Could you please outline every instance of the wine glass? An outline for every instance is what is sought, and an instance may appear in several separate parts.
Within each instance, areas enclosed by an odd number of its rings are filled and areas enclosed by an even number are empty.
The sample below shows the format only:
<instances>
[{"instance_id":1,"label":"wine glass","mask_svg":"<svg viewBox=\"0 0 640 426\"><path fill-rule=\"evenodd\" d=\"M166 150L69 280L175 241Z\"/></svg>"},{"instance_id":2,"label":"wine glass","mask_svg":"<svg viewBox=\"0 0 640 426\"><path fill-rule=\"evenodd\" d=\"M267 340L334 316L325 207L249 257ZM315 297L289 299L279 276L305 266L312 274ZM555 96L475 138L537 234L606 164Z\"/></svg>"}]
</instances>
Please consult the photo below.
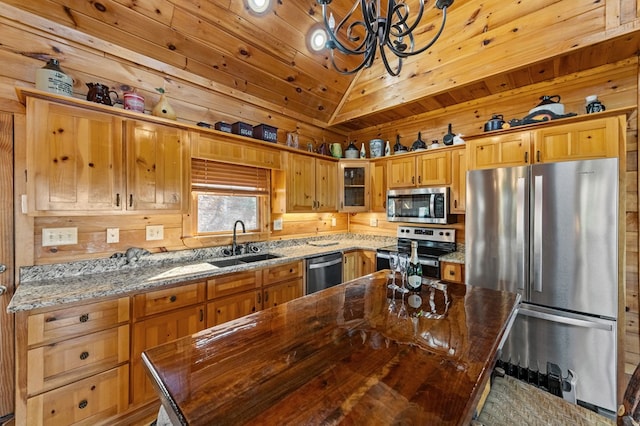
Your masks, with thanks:
<instances>
[{"instance_id":1,"label":"wine glass","mask_svg":"<svg viewBox=\"0 0 640 426\"><path fill-rule=\"evenodd\" d=\"M398 253L396 252L390 252L389 255L389 267L391 271L391 275L392 279L391 283L388 286L388 288L394 289L394 292L398 287L396 283L396 271L398 267Z\"/></svg>"},{"instance_id":2,"label":"wine glass","mask_svg":"<svg viewBox=\"0 0 640 426\"><path fill-rule=\"evenodd\" d=\"M400 253L398 256L398 269L401 275L401 286L399 290L404 294L409 292L405 285L406 280L407 276L407 270L409 263L409 256L405 253Z\"/></svg>"}]
</instances>

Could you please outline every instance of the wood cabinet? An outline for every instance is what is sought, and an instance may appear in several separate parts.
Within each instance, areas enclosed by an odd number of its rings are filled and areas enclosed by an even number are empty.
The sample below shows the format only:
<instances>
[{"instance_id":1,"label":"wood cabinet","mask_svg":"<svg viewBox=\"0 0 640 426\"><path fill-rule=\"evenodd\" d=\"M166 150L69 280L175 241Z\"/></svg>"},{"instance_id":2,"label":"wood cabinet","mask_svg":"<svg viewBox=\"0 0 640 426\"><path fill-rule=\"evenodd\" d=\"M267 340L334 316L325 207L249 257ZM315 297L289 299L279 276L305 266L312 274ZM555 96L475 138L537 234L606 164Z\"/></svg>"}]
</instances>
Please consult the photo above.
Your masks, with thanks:
<instances>
[{"instance_id":1,"label":"wood cabinet","mask_svg":"<svg viewBox=\"0 0 640 426\"><path fill-rule=\"evenodd\" d=\"M552 126L548 125L535 129L512 130L507 133L502 133L482 138L467 140L468 169L479 169L517 166L538 163L579 160L610 157L617 157L619 153L619 126L618 117L605 117Z\"/></svg>"},{"instance_id":2,"label":"wood cabinet","mask_svg":"<svg viewBox=\"0 0 640 426\"><path fill-rule=\"evenodd\" d=\"M31 97L27 97L27 188L28 212L33 215L85 215L144 211L170 213L181 213L188 211L190 176L189 131L177 127L141 120L128 119L103 111Z\"/></svg>"},{"instance_id":3,"label":"wood cabinet","mask_svg":"<svg viewBox=\"0 0 640 426\"><path fill-rule=\"evenodd\" d=\"M304 295L304 285L303 281L304 273L304 264L302 260L294 262L281 265L277 265L263 269L263 307L264 309L278 305L297 298Z\"/></svg>"},{"instance_id":4,"label":"wood cabinet","mask_svg":"<svg viewBox=\"0 0 640 426\"><path fill-rule=\"evenodd\" d=\"M141 359L141 353L148 348L188 335L192 334L205 328L205 301L206 287L204 282L195 282L174 287L166 288L135 295L133 301L134 321L131 339L132 343L131 360L131 391L133 404L139 404L157 398L157 394L153 388Z\"/></svg>"},{"instance_id":5,"label":"wood cabinet","mask_svg":"<svg viewBox=\"0 0 640 426\"><path fill-rule=\"evenodd\" d=\"M386 211L387 176L387 169L388 159L383 160L373 160L370 164L370 211L375 212L382 212Z\"/></svg>"},{"instance_id":6,"label":"wood cabinet","mask_svg":"<svg viewBox=\"0 0 640 426\"><path fill-rule=\"evenodd\" d=\"M18 397L16 401L16 424L43 425L96 424L128 409L129 401L129 297L88 304L67 306L55 309L42 309L18 315L16 374Z\"/></svg>"},{"instance_id":7,"label":"wood cabinet","mask_svg":"<svg viewBox=\"0 0 640 426\"><path fill-rule=\"evenodd\" d=\"M451 262L441 262L441 281L463 284L465 283L464 268L464 264Z\"/></svg>"},{"instance_id":8,"label":"wood cabinet","mask_svg":"<svg viewBox=\"0 0 640 426\"><path fill-rule=\"evenodd\" d=\"M364 160L342 160L339 164L339 170L338 174L339 180L339 211L344 212L364 212L369 211L370 199L370 181L369 172L370 166L368 161Z\"/></svg>"},{"instance_id":9,"label":"wood cabinet","mask_svg":"<svg viewBox=\"0 0 640 426\"><path fill-rule=\"evenodd\" d=\"M388 159L387 175L387 184L388 188L394 188L424 186L442 186L451 184L451 154L449 149L445 148L418 154L403 154L395 158Z\"/></svg>"},{"instance_id":10,"label":"wood cabinet","mask_svg":"<svg viewBox=\"0 0 640 426\"><path fill-rule=\"evenodd\" d=\"M302 296L304 294L303 281L304 268L302 260L289 263L243 272L227 274L210 278L207 282L207 294L209 300L207 304L207 326L211 327L252 313L257 311L278 305Z\"/></svg>"},{"instance_id":11,"label":"wood cabinet","mask_svg":"<svg viewBox=\"0 0 640 426\"><path fill-rule=\"evenodd\" d=\"M463 146L459 148L451 151L451 175L450 198L450 213L455 214L465 214L466 206L466 175L467 169L466 150Z\"/></svg>"},{"instance_id":12,"label":"wood cabinet","mask_svg":"<svg viewBox=\"0 0 640 426\"><path fill-rule=\"evenodd\" d=\"M187 130L139 120L127 120L126 125L126 134L127 194L126 209L137 211L144 210L180 213L188 211L188 205L190 190L190 165L189 134Z\"/></svg>"},{"instance_id":13,"label":"wood cabinet","mask_svg":"<svg viewBox=\"0 0 640 426\"><path fill-rule=\"evenodd\" d=\"M337 212L338 192L338 174L337 161L319 158L309 155L289 153L283 153L287 166L286 171L276 173L273 180L272 211L276 213L317 212Z\"/></svg>"},{"instance_id":14,"label":"wood cabinet","mask_svg":"<svg viewBox=\"0 0 640 426\"><path fill-rule=\"evenodd\" d=\"M263 145L258 142L248 142L242 137L226 134L224 136L212 133L193 132L191 137L192 151L192 157L237 164L272 169L281 169L281 154L280 149Z\"/></svg>"},{"instance_id":15,"label":"wood cabinet","mask_svg":"<svg viewBox=\"0 0 640 426\"><path fill-rule=\"evenodd\" d=\"M376 271L376 252L369 250L353 250L344 253L343 258L343 282L349 281Z\"/></svg>"}]
</instances>

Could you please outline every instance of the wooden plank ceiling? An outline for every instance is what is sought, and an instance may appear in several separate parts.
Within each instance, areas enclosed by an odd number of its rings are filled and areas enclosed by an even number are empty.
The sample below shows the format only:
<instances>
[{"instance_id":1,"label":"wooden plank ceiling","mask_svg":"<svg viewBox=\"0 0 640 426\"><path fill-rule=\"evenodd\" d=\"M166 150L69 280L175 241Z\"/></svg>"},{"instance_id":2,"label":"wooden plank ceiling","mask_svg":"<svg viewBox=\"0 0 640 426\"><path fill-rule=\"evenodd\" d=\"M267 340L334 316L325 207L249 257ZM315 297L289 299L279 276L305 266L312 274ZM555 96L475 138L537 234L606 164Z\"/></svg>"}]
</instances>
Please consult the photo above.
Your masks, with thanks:
<instances>
[{"instance_id":1,"label":"wooden plank ceiling","mask_svg":"<svg viewBox=\"0 0 640 426\"><path fill-rule=\"evenodd\" d=\"M449 10L447 26L441 39L428 51L405 62L400 77L389 77L379 63L353 76L341 75L332 68L326 51L316 54L309 52L306 41L307 32L321 20L321 12L316 0L277 0L268 14L259 17L248 11L244 0L2 0L18 8L186 71L212 82L227 95L238 97L244 94L302 115L344 131L367 128L385 122L465 102L627 58L639 51L638 36L626 34L610 39L593 37L599 31L604 33L604 6L601 2L548 0L506 3L500 0L487 0L481 3L457 0ZM441 16L430 1L427 8L427 18L416 32L418 41L429 39L438 28ZM352 1L334 0L330 6L338 18L343 16ZM592 28L592 33L561 30L582 25ZM531 41L536 37L545 44L542 48ZM512 45L521 41L529 38L530 44Z\"/></svg>"}]
</instances>

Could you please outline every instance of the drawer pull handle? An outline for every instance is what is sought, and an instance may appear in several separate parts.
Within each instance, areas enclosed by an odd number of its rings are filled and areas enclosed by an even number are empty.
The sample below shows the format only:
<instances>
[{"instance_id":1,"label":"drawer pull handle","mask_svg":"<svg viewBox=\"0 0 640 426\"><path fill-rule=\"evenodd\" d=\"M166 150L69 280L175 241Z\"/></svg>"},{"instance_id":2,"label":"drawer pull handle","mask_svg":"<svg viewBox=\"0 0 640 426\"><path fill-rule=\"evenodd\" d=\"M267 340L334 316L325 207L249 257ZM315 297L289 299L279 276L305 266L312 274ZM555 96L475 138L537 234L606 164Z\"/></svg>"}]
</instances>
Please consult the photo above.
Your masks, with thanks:
<instances>
[{"instance_id":1,"label":"drawer pull handle","mask_svg":"<svg viewBox=\"0 0 640 426\"><path fill-rule=\"evenodd\" d=\"M87 322L89 319L89 315L87 314L83 314L79 317L79 321L83 323Z\"/></svg>"},{"instance_id":2,"label":"drawer pull handle","mask_svg":"<svg viewBox=\"0 0 640 426\"><path fill-rule=\"evenodd\" d=\"M89 402L85 399L81 400L78 406L81 409L83 409L87 407L88 403Z\"/></svg>"},{"instance_id":3,"label":"drawer pull handle","mask_svg":"<svg viewBox=\"0 0 640 426\"><path fill-rule=\"evenodd\" d=\"M86 360L89 356L89 353L87 351L83 351L80 355L80 359L82 360Z\"/></svg>"},{"instance_id":4,"label":"drawer pull handle","mask_svg":"<svg viewBox=\"0 0 640 426\"><path fill-rule=\"evenodd\" d=\"M171 303L172 302L175 302L177 299L178 298L174 295L173 294L170 298Z\"/></svg>"},{"instance_id":5,"label":"drawer pull handle","mask_svg":"<svg viewBox=\"0 0 640 426\"><path fill-rule=\"evenodd\" d=\"M204 318L204 310L202 309L200 309L200 322L203 322Z\"/></svg>"},{"instance_id":6,"label":"drawer pull handle","mask_svg":"<svg viewBox=\"0 0 640 426\"><path fill-rule=\"evenodd\" d=\"M264 299L265 303L268 302L268 291L266 291L264 295Z\"/></svg>"}]
</instances>

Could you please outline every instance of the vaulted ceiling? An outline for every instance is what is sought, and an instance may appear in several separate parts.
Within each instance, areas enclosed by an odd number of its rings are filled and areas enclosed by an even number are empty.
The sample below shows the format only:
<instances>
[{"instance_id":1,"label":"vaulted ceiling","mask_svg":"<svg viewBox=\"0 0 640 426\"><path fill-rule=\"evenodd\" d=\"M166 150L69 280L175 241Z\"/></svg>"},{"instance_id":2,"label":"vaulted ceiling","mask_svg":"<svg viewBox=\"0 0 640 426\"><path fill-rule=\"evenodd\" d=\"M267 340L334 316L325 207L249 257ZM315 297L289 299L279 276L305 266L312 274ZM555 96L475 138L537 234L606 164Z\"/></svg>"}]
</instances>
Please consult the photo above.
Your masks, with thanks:
<instances>
[{"instance_id":1,"label":"vaulted ceiling","mask_svg":"<svg viewBox=\"0 0 640 426\"><path fill-rule=\"evenodd\" d=\"M635 54L640 49L637 33L621 31L605 33L605 2L542 0L534 2L520 2L456 0L449 10L447 25L441 38L430 50L405 62L400 77L389 76L379 62L355 75L345 76L332 69L326 50L316 55L307 48L306 37L309 29L321 21L321 9L315 0L278 0L264 17L249 13L244 0L3 0L3 2L206 79L221 93L293 112L344 130L360 129L423 112L442 108L623 59ZM434 1L429 0L425 22L417 30L417 44L432 37L439 25L442 13L433 7ZM329 7L341 18L351 6L351 0L334 0Z\"/></svg>"}]
</instances>

